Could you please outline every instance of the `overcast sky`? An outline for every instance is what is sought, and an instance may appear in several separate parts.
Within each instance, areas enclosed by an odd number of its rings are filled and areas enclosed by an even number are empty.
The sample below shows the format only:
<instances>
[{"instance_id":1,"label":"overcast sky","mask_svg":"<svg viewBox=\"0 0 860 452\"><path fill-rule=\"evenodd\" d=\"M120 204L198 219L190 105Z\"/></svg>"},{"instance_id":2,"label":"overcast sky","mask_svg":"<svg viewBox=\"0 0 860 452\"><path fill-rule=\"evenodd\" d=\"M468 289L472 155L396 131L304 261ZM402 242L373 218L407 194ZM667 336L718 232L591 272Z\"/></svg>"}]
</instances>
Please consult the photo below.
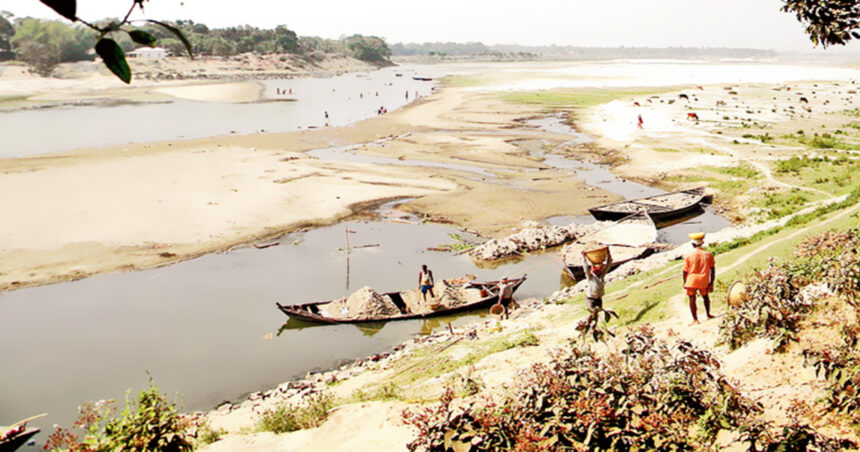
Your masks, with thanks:
<instances>
[{"instance_id":1,"label":"overcast sky","mask_svg":"<svg viewBox=\"0 0 860 452\"><path fill-rule=\"evenodd\" d=\"M381 36L389 42L480 41L486 44L565 45L590 46L633 46L740 47L794 51L810 51L814 48L793 15L781 12L779 0L439 0L426 1L406 0L312 0L293 1L273 0L151 0L146 5L146 17L154 19L189 19L216 27L246 24L267 28L283 23L299 34L333 38L356 33ZM123 15L131 0L78 0L79 17L89 19ZM54 18L59 17L37 0L0 0L0 10L7 10L18 16ZM860 44L854 43L841 51L860 52Z\"/></svg>"}]
</instances>

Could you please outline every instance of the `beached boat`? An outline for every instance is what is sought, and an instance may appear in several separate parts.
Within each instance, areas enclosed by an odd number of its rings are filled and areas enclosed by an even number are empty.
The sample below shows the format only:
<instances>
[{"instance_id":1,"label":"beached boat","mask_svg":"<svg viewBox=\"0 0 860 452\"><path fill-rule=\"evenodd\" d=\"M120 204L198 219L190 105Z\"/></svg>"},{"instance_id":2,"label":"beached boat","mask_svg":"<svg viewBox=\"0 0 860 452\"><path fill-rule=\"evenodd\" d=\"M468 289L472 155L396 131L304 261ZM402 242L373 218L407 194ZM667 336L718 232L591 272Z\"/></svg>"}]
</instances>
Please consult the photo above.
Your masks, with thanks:
<instances>
[{"instance_id":1,"label":"beached boat","mask_svg":"<svg viewBox=\"0 0 860 452\"><path fill-rule=\"evenodd\" d=\"M585 277L581 252L597 243L607 246L612 256L613 261L610 267L610 271L619 266L632 260L646 257L654 252L660 246L653 243L657 241L657 230L655 224L649 215L642 210L626 216L615 224L580 239L584 241L568 244L562 250L562 255L566 271L574 280L579 280Z\"/></svg>"},{"instance_id":2,"label":"beached boat","mask_svg":"<svg viewBox=\"0 0 860 452\"><path fill-rule=\"evenodd\" d=\"M464 287L447 286L450 288L459 289L464 297L457 302L447 305L443 293L439 294L441 301L434 305L429 303L425 305L419 302L420 294L417 289L399 292L389 292L381 295L394 303L399 312L395 315L348 318L338 318L327 312L326 308L337 301L334 300L287 306L276 303L277 307L287 316L310 322L330 324L342 324L378 322L424 318L445 315L483 308L488 308L498 303L498 281L471 283ZM510 280L514 293L526 279L525 275L520 278ZM435 289L446 290L440 283Z\"/></svg>"},{"instance_id":3,"label":"beached boat","mask_svg":"<svg viewBox=\"0 0 860 452\"><path fill-rule=\"evenodd\" d=\"M683 215L699 207L702 202L707 201L703 186L691 189L672 192L664 194L594 207L588 210L596 220L618 220L635 212L644 211L648 213L654 221L659 222Z\"/></svg>"},{"instance_id":4,"label":"beached boat","mask_svg":"<svg viewBox=\"0 0 860 452\"><path fill-rule=\"evenodd\" d=\"M650 246L631 247L627 246L608 246L613 260L609 271L613 270L617 267L629 261L646 257L654 253L657 248ZM584 279L585 277L582 258L580 252L585 249L585 244L575 243L566 248L564 258L565 270L570 277L577 281Z\"/></svg>"}]
</instances>

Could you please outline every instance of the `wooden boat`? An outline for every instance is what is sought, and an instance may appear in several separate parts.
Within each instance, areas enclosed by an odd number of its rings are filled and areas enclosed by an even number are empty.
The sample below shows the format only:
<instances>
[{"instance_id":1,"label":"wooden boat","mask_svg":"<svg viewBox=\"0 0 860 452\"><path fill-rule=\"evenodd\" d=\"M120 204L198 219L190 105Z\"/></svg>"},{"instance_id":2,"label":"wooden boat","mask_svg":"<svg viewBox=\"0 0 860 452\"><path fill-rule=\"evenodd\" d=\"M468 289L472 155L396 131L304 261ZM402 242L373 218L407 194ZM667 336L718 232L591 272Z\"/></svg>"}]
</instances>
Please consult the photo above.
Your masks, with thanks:
<instances>
[{"instance_id":1,"label":"wooden boat","mask_svg":"<svg viewBox=\"0 0 860 452\"><path fill-rule=\"evenodd\" d=\"M581 239L591 243L599 243L608 246L613 261L610 267L609 271L629 261L646 257L651 254L661 246L653 244L657 238L657 227L648 214L643 211L639 211L625 217L613 225ZM585 278L582 253L589 244L581 242L567 244L562 250L563 259L566 271L575 281Z\"/></svg>"},{"instance_id":2,"label":"wooden boat","mask_svg":"<svg viewBox=\"0 0 860 452\"><path fill-rule=\"evenodd\" d=\"M654 221L659 222L683 215L688 212L699 207L702 202L706 200L706 196L704 192L704 187L672 192L664 194L594 207L588 210L596 220L618 220L633 213L643 210L649 214Z\"/></svg>"},{"instance_id":3,"label":"wooden boat","mask_svg":"<svg viewBox=\"0 0 860 452\"><path fill-rule=\"evenodd\" d=\"M429 306L422 306L417 309L415 304L406 300L415 297L417 290L383 293L382 295L392 301L400 313L390 316L384 316L349 318L338 318L326 315L325 310L326 306L337 301L333 300L297 305L286 306L276 302L277 307L289 317L311 322L329 324L348 324L415 319L446 315L482 308L488 308L498 303L498 281L469 283L465 289L473 289L478 295L473 299L463 303L450 306L441 306L434 310ZM510 280L514 293L526 279L525 275L520 278Z\"/></svg>"},{"instance_id":4,"label":"wooden boat","mask_svg":"<svg viewBox=\"0 0 860 452\"><path fill-rule=\"evenodd\" d=\"M613 259L609 269L610 272L619 266L629 261L646 257L654 253L656 248L651 246L632 247L626 246L608 246ZM565 250L564 262L566 271L570 277L577 281L581 280L585 278L585 271L583 267L582 257L580 253L586 245L577 243L568 246Z\"/></svg>"},{"instance_id":5,"label":"wooden boat","mask_svg":"<svg viewBox=\"0 0 860 452\"><path fill-rule=\"evenodd\" d=\"M607 245L620 245L636 247L656 242L657 238L657 229L656 225L648 213L644 211L639 211L628 215L613 224L578 240L600 243Z\"/></svg>"},{"instance_id":6,"label":"wooden boat","mask_svg":"<svg viewBox=\"0 0 860 452\"><path fill-rule=\"evenodd\" d=\"M427 77L421 77L413 76L412 79L418 81L431 81L434 79Z\"/></svg>"}]
</instances>

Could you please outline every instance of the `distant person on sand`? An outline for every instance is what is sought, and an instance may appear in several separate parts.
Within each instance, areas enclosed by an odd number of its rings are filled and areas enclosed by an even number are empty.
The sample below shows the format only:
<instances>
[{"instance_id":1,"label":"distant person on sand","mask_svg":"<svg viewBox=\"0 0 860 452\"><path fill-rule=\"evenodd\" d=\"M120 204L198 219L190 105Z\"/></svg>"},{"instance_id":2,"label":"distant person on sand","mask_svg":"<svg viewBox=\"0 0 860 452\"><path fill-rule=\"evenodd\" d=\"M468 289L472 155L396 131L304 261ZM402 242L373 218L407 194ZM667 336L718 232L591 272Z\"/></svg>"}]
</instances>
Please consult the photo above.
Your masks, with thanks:
<instances>
[{"instance_id":1,"label":"distant person on sand","mask_svg":"<svg viewBox=\"0 0 860 452\"><path fill-rule=\"evenodd\" d=\"M691 238L694 251L686 258L682 274L684 283L684 288L689 298L689 305L693 320L692 324L698 324L696 300L696 292L702 295L706 312L708 319L715 318L710 313L710 306L709 293L713 291L713 287L715 279L715 263L713 255L702 249L705 233L693 233L688 236Z\"/></svg>"},{"instance_id":2,"label":"distant person on sand","mask_svg":"<svg viewBox=\"0 0 860 452\"><path fill-rule=\"evenodd\" d=\"M325 126L328 126L329 124L329 115L327 111L324 112L325 120Z\"/></svg>"},{"instance_id":3,"label":"distant person on sand","mask_svg":"<svg viewBox=\"0 0 860 452\"><path fill-rule=\"evenodd\" d=\"M590 310L603 307L602 300L604 293L605 283L604 279L612 263L612 258L609 250L607 247L605 259L602 263L593 263L588 259L586 250L582 250L583 264L583 269L587 280L586 293L586 298L589 311Z\"/></svg>"},{"instance_id":4,"label":"distant person on sand","mask_svg":"<svg viewBox=\"0 0 860 452\"><path fill-rule=\"evenodd\" d=\"M643 125L644 123L643 119L641 115L638 115L638 123L637 125L639 129L643 129Z\"/></svg>"},{"instance_id":5,"label":"distant person on sand","mask_svg":"<svg viewBox=\"0 0 860 452\"><path fill-rule=\"evenodd\" d=\"M408 100L409 98L409 92L410 91L406 90L405 95L405 99Z\"/></svg>"},{"instance_id":6,"label":"distant person on sand","mask_svg":"<svg viewBox=\"0 0 860 452\"><path fill-rule=\"evenodd\" d=\"M424 302L427 302L426 296L429 291L431 297L435 299L435 295L433 291L433 287L435 283L432 271L428 269L427 265L422 265L421 270L419 273L419 288L421 292Z\"/></svg>"}]
</instances>

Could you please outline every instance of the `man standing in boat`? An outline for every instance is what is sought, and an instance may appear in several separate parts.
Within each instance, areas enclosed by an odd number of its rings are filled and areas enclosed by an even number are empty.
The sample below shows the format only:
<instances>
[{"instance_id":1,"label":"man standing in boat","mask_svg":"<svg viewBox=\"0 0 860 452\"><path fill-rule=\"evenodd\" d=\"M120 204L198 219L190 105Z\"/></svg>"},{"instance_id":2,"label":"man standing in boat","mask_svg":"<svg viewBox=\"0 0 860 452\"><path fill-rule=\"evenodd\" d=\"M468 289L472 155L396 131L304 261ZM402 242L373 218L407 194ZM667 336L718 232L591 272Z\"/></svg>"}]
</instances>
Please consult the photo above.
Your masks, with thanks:
<instances>
[{"instance_id":1,"label":"man standing in boat","mask_svg":"<svg viewBox=\"0 0 860 452\"><path fill-rule=\"evenodd\" d=\"M433 288L435 284L434 278L431 270L428 269L427 265L422 265L421 270L419 273L419 288L421 292L424 302L428 301L426 298L428 291L431 297L435 299L435 295L433 291Z\"/></svg>"},{"instance_id":2,"label":"man standing in boat","mask_svg":"<svg viewBox=\"0 0 860 452\"><path fill-rule=\"evenodd\" d=\"M710 314L710 306L709 293L713 291L713 287L715 279L715 263L713 255L702 248L705 234L703 233L693 233L688 235L691 238L694 251L686 258L682 274L683 278L685 291L689 298L689 305L693 320L692 324L698 324L696 298L696 293L701 294L703 299L707 317L709 319L715 318Z\"/></svg>"},{"instance_id":3,"label":"man standing in boat","mask_svg":"<svg viewBox=\"0 0 860 452\"><path fill-rule=\"evenodd\" d=\"M602 298L604 294L605 282L605 276L609 269L612 263L612 256L607 246L604 261L599 263L594 263L588 258L586 250L582 250L583 262L583 269L587 280L586 293L586 298L589 310L603 307Z\"/></svg>"}]
</instances>

